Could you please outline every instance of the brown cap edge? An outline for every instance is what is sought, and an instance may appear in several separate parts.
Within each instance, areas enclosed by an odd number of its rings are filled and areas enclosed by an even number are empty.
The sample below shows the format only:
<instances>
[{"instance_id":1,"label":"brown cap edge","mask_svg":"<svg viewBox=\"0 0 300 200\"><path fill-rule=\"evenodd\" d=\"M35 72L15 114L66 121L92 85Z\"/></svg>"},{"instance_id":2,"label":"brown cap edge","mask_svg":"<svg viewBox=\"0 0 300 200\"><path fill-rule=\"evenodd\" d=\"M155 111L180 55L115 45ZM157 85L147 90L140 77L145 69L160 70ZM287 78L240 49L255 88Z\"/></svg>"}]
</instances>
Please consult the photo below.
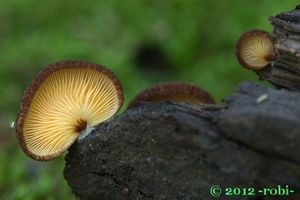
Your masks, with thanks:
<instances>
[{"instance_id":1,"label":"brown cap edge","mask_svg":"<svg viewBox=\"0 0 300 200\"><path fill-rule=\"evenodd\" d=\"M208 92L196 85L195 84L183 81L173 81L169 82L165 82L157 84L156 84L145 89L136 95L129 103L127 109L130 109L134 107L138 106L139 103L143 101L147 101L147 99L151 99L153 97L160 95L161 92L165 93L163 94L171 95L182 91L187 92L186 95L190 95L195 98L204 99L206 104L213 104L216 102L213 98Z\"/></svg>"}]
</instances>

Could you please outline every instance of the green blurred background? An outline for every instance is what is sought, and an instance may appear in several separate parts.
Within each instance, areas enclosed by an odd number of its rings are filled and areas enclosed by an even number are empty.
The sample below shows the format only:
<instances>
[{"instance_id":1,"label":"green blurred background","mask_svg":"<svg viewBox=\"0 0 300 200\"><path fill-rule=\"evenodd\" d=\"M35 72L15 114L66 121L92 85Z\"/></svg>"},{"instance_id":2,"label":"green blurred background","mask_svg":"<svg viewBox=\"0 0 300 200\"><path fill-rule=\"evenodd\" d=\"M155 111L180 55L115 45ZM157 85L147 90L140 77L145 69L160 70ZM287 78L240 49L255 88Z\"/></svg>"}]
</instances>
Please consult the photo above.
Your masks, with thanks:
<instances>
[{"instance_id":1,"label":"green blurred background","mask_svg":"<svg viewBox=\"0 0 300 200\"><path fill-rule=\"evenodd\" d=\"M36 162L27 157L18 146L14 130L9 128L9 123L15 119L22 96L24 90L35 74L47 64L66 59L82 59L102 64L112 69L122 82L125 91L126 103L139 91L152 84L163 81L174 80L184 80L194 82L210 92L219 102L224 97L233 92L238 82L245 80L258 80L252 72L243 69L237 62L235 55L235 44L240 34L245 31L252 28L260 28L271 32L272 28L266 17L294 8L297 4L296 0L283 1L265 0L240 1L194 0L174 0L170 1L154 0L137 0L119 1L115 0L99 1L78 1L0 0L0 140L0 199L7 200L14 199L75 199L63 176L64 161L62 156L54 161L46 162Z\"/></svg>"}]
</instances>

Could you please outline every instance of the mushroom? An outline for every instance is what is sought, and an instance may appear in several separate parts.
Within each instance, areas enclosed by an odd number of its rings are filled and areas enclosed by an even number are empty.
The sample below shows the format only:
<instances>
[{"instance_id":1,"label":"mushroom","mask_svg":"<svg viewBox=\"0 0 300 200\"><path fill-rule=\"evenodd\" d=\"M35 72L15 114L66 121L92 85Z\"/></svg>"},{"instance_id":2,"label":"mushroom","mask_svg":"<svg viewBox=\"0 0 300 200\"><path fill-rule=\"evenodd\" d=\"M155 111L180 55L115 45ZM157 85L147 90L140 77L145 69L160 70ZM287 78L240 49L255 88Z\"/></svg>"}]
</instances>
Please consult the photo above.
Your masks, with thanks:
<instances>
[{"instance_id":1,"label":"mushroom","mask_svg":"<svg viewBox=\"0 0 300 200\"><path fill-rule=\"evenodd\" d=\"M240 63L242 65L246 68L253 70L259 70L265 67L275 58L273 44L273 40L271 35L267 32L263 30L251 30L242 34L239 39L237 43L236 50L237 48L236 53L238 60Z\"/></svg>"},{"instance_id":2,"label":"mushroom","mask_svg":"<svg viewBox=\"0 0 300 200\"><path fill-rule=\"evenodd\" d=\"M18 115L16 128L17 138L23 150L27 155L36 160L51 160L65 152L80 135L86 135L97 125L113 116L120 108L123 102L123 92L120 83L113 73L103 66L83 61L63 61L49 65L39 73L33 81L28 86L24 94Z\"/></svg>"},{"instance_id":3,"label":"mushroom","mask_svg":"<svg viewBox=\"0 0 300 200\"><path fill-rule=\"evenodd\" d=\"M128 109L135 107L141 102L146 102L157 103L164 100L172 100L176 102L187 102L195 105L204 103L205 104L214 104L215 102L213 98L209 93L197 86L197 85L185 82L174 81L172 82L161 83L150 87L139 93L128 105Z\"/></svg>"}]
</instances>

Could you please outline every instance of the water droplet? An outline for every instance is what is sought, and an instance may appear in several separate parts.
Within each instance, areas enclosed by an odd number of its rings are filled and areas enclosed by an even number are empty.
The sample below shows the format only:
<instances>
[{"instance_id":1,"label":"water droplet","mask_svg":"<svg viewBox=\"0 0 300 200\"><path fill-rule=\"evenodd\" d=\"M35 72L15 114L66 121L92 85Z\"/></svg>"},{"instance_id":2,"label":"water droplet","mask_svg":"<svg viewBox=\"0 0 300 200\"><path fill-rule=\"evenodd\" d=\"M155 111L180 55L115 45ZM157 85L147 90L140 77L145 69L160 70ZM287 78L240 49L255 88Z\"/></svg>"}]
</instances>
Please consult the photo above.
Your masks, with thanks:
<instances>
[{"instance_id":1,"label":"water droplet","mask_svg":"<svg viewBox=\"0 0 300 200\"><path fill-rule=\"evenodd\" d=\"M11 121L10 124L10 128L14 129L15 127L15 121Z\"/></svg>"}]
</instances>

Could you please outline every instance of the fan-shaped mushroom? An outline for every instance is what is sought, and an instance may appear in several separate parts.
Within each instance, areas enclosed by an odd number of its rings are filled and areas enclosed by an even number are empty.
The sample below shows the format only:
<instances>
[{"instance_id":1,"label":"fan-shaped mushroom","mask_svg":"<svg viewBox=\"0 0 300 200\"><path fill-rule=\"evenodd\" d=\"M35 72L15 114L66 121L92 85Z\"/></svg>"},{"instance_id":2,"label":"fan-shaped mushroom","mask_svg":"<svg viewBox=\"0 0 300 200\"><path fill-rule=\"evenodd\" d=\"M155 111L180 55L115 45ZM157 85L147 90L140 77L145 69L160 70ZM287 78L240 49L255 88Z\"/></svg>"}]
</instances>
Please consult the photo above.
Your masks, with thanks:
<instances>
[{"instance_id":1,"label":"fan-shaped mushroom","mask_svg":"<svg viewBox=\"0 0 300 200\"><path fill-rule=\"evenodd\" d=\"M242 34L239 39L237 43L237 47L236 53L238 60L240 63L242 65L246 68L253 70L258 70L263 68L267 66L274 58L275 57L274 52L272 36L267 32L262 30L251 30Z\"/></svg>"},{"instance_id":2,"label":"fan-shaped mushroom","mask_svg":"<svg viewBox=\"0 0 300 200\"><path fill-rule=\"evenodd\" d=\"M123 102L123 92L119 81L111 71L100 65L95 64L82 61L62 61L49 66L40 72L27 88L24 94L17 120L16 132L19 143L26 154L32 158L38 160L49 160L53 159L66 151L73 142L78 138L80 134L84 134L93 127L113 116L120 108Z\"/></svg>"}]
</instances>

